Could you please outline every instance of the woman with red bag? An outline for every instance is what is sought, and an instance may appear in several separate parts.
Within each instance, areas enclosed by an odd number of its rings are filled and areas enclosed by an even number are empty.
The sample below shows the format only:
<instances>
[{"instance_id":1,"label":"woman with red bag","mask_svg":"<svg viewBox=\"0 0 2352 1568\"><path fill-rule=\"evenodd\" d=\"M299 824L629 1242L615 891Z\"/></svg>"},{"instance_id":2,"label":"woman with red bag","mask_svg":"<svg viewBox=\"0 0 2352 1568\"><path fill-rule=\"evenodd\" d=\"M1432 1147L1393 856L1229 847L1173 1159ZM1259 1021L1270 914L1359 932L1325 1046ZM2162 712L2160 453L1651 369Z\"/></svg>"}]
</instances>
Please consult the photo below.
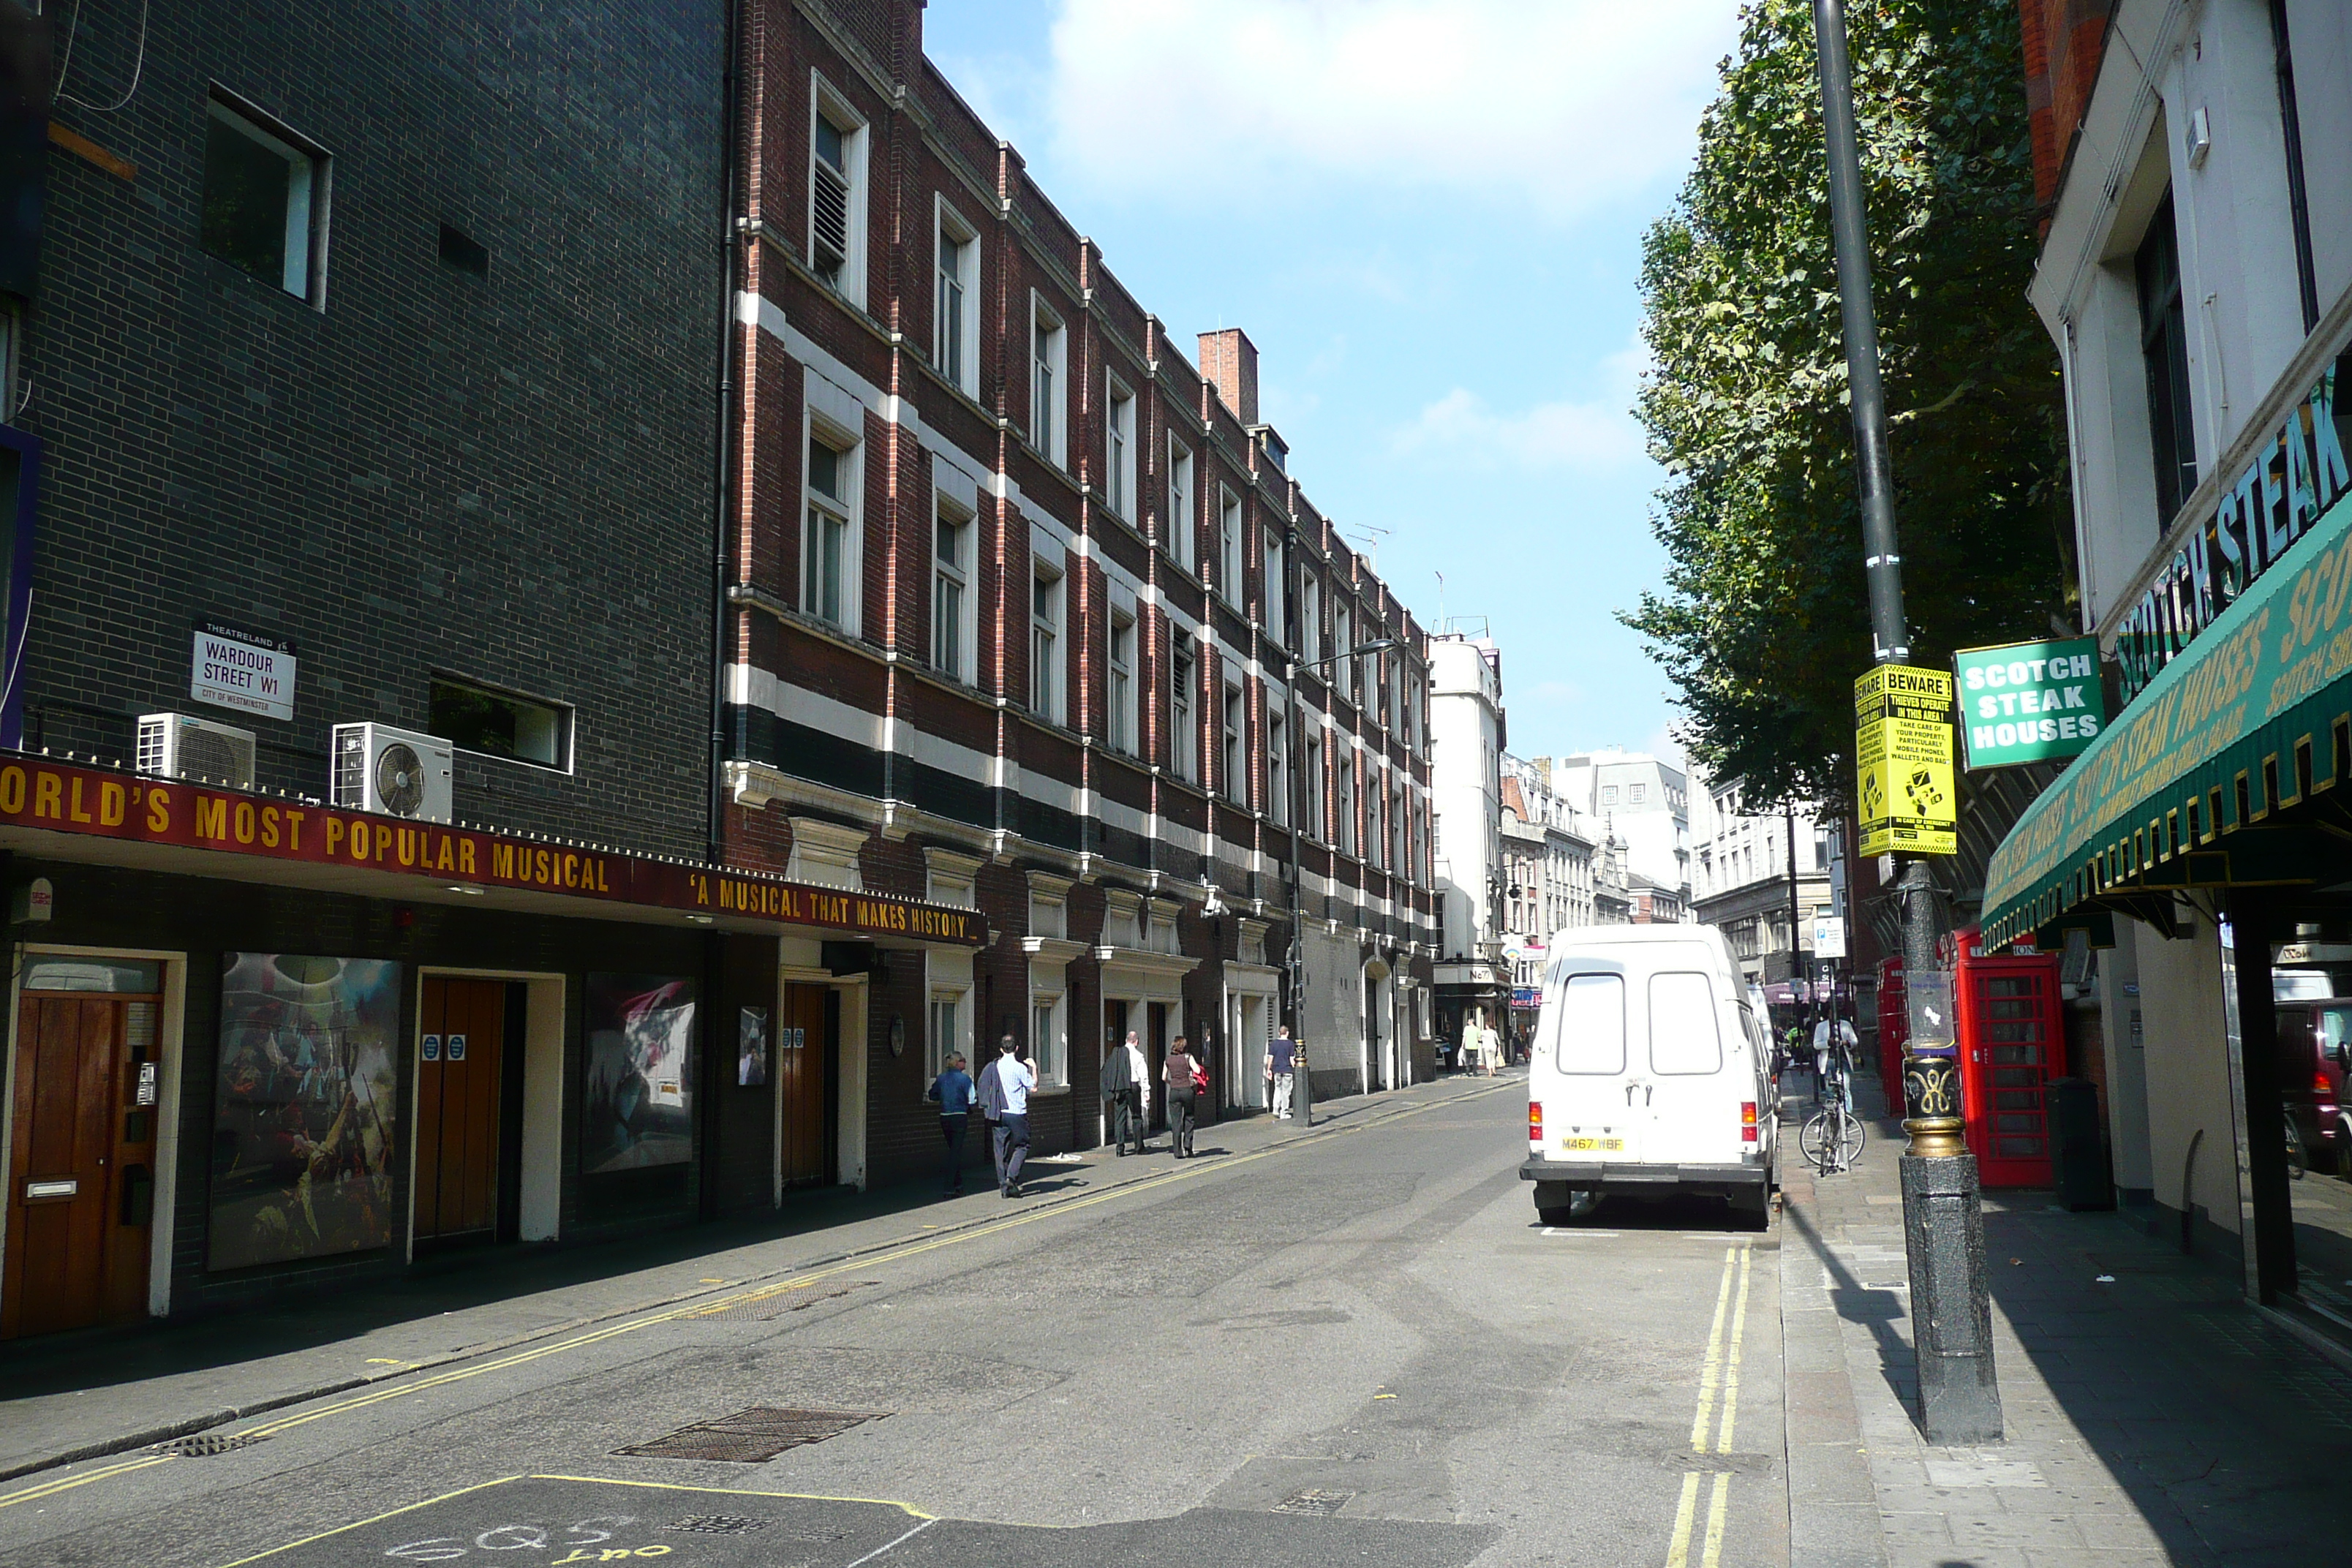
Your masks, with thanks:
<instances>
[{"instance_id":1,"label":"woman with red bag","mask_svg":"<svg viewBox=\"0 0 2352 1568\"><path fill-rule=\"evenodd\" d=\"M1192 1157L1198 1097L1204 1091L1207 1080L1205 1068L1191 1055L1186 1037L1179 1036L1172 1041L1164 1068L1172 1152L1177 1159Z\"/></svg>"}]
</instances>

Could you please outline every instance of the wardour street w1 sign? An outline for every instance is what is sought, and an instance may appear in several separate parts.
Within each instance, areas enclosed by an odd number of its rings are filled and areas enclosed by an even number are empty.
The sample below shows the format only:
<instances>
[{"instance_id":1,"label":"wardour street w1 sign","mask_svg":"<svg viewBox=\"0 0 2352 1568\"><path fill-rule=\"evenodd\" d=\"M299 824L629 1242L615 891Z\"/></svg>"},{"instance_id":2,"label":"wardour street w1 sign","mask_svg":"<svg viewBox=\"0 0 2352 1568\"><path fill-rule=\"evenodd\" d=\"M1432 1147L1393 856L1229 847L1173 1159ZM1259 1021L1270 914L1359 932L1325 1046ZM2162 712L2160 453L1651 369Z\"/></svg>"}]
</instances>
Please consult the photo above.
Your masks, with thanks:
<instances>
[{"instance_id":1,"label":"wardour street w1 sign","mask_svg":"<svg viewBox=\"0 0 2352 1568\"><path fill-rule=\"evenodd\" d=\"M1958 651L1954 659L1968 767L1971 771L2079 755L2104 728L2105 717L2095 637L2028 642Z\"/></svg>"}]
</instances>

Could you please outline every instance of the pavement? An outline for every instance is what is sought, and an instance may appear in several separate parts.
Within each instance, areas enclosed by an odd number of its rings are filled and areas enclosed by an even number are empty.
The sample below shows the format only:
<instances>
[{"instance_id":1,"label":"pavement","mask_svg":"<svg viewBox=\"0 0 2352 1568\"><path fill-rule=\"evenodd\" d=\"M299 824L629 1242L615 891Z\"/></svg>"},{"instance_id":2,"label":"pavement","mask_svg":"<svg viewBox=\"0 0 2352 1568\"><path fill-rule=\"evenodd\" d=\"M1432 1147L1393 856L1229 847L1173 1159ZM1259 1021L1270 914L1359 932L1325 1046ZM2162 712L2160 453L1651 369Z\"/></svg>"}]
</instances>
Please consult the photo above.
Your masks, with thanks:
<instances>
[{"instance_id":1,"label":"pavement","mask_svg":"<svg viewBox=\"0 0 2352 1568\"><path fill-rule=\"evenodd\" d=\"M0 1346L0 1480L202 1432L248 1417L881 1251L1149 1180L1170 1165L1164 1131L1145 1156L1118 1157L1108 1149L1030 1161L1021 1199L1006 1202L982 1180L978 1192L943 1200L930 1178L866 1194L842 1188L802 1194L778 1218L692 1226L665 1236L588 1246L510 1247L495 1256L461 1255L395 1282L302 1296L215 1317ZM1407 1100L1384 1095L1317 1100L1313 1126L1259 1116L1202 1125L1203 1142L1237 1155L1372 1123L1407 1108ZM1454 1077L1422 1091L1492 1088L1490 1080Z\"/></svg>"},{"instance_id":2,"label":"pavement","mask_svg":"<svg viewBox=\"0 0 2352 1568\"><path fill-rule=\"evenodd\" d=\"M1904 1141L1897 1121L1878 1119L1857 1170L1817 1180L1805 1171L1786 1171L1782 1261L1795 1561L1840 1568L2155 1568L2155 1564L2270 1565L2352 1559L2352 1373L2301 1324L2246 1304L2235 1276L2180 1250L2125 1214L2066 1213L2042 1193L1989 1193L1984 1206L1997 1370L2007 1431L2000 1445L1945 1449L1926 1443L1914 1419L1916 1385L1896 1161ZM2339 1208L2336 1195L2315 1187L2298 1207ZM1866 1079L1859 1095L1878 1110L1876 1083Z\"/></svg>"}]
</instances>

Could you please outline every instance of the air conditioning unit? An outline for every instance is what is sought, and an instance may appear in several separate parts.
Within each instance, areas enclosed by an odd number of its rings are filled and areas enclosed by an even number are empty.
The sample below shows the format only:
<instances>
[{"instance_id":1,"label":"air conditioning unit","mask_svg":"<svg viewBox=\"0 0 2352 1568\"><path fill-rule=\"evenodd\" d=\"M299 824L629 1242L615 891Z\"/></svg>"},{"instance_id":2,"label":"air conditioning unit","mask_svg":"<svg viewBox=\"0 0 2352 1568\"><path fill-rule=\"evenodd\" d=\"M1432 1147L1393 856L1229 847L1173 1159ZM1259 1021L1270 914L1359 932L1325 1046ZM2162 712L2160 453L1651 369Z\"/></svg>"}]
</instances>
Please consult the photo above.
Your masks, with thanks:
<instances>
[{"instance_id":1,"label":"air conditioning unit","mask_svg":"<svg viewBox=\"0 0 2352 1568\"><path fill-rule=\"evenodd\" d=\"M253 731L188 714L159 711L138 719L136 765L141 773L201 782L240 790L251 790L255 784L256 737Z\"/></svg>"},{"instance_id":2,"label":"air conditioning unit","mask_svg":"<svg viewBox=\"0 0 2352 1568\"><path fill-rule=\"evenodd\" d=\"M331 742L331 799L335 806L428 821L447 822L452 819L453 748L448 741L364 721L334 726Z\"/></svg>"}]
</instances>

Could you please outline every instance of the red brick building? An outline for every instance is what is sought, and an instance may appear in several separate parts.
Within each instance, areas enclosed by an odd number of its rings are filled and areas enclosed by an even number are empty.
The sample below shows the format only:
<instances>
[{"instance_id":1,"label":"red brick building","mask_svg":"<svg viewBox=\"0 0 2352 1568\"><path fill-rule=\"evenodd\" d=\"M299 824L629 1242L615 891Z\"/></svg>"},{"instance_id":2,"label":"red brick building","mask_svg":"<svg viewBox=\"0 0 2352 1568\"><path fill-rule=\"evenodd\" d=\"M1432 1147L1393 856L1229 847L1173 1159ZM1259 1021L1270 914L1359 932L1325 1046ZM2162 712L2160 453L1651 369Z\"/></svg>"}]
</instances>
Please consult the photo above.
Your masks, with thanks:
<instances>
[{"instance_id":1,"label":"red brick building","mask_svg":"<svg viewBox=\"0 0 2352 1568\"><path fill-rule=\"evenodd\" d=\"M1426 1072L1435 903L1431 890L1424 633L1309 501L1256 405L1256 350L1238 329L1199 337L1197 366L922 55L920 0L825 4L751 5L740 54L733 444L725 626L723 858L812 880L977 906L992 936L982 953L786 952L786 971L832 997L839 1175L858 1180L909 1172L934 1158L937 1132L921 1091L948 1048L977 1054L1010 1033L1034 1054L1049 1088L1032 1118L1041 1148L1099 1142L1097 1073L1106 1040L1134 1028L1156 1056L1178 1032L1205 1045L1221 1107L1256 1104L1264 1040L1284 1020L1307 1041L1320 1093L1390 1088ZM1300 822L1305 988L1295 996L1291 825Z\"/></svg>"}]
</instances>

